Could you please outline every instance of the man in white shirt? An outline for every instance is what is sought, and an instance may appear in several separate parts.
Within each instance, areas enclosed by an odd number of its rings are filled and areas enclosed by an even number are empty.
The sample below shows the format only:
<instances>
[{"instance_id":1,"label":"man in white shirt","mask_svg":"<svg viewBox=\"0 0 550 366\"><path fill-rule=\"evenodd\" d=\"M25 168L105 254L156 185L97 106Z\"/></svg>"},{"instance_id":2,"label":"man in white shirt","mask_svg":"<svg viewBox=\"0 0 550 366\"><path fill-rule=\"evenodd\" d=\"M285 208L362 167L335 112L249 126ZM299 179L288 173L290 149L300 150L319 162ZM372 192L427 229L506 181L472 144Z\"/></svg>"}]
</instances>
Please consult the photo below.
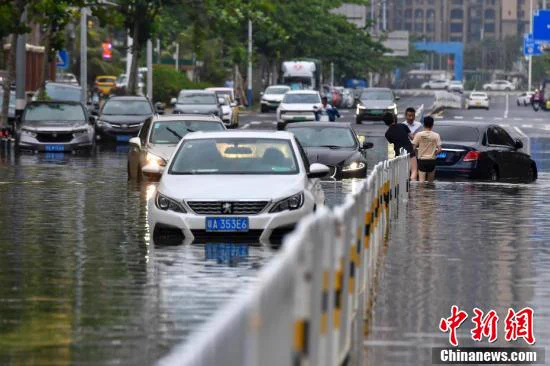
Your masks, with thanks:
<instances>
[{"instance_id":1,"label":"man in white shirt","mask_svg":"<svg viewBox=\"0 0 550 366\"><path fill-rule=\"evenodd\" d=\"M411 107L410 107L406 109L406 119L407 120L402 123L405 124L409 127L411 138L412 139L413 139L415 134L420 131L420 130L423 126L422 125L419 121L415 121L416 113L415 109Z\"/></svg>"}]
</instances>

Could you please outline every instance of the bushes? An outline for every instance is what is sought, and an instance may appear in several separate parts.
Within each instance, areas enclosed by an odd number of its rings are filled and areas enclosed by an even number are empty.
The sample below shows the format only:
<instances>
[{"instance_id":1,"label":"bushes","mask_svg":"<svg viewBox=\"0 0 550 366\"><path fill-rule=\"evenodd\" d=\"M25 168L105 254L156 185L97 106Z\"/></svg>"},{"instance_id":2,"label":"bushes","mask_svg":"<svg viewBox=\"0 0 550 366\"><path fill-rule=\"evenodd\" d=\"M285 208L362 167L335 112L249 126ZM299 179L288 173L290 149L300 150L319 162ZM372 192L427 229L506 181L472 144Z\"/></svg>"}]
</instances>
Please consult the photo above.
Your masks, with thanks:
<instances>
[{"instance_id":1,"label":"bushes","mask_svg":"<svg viewBox=\"0 0 550 366\"><path fill-rule=\"evenodd\" d=\"M153 70L153 92L154 102L159 102L169 103L170 99L177 96L182 89L201 89L211 86L205 83L194 83L190 81L185 73L175 71L174 67L170 65L154 65Z\"/></svg>"}]
</instances>

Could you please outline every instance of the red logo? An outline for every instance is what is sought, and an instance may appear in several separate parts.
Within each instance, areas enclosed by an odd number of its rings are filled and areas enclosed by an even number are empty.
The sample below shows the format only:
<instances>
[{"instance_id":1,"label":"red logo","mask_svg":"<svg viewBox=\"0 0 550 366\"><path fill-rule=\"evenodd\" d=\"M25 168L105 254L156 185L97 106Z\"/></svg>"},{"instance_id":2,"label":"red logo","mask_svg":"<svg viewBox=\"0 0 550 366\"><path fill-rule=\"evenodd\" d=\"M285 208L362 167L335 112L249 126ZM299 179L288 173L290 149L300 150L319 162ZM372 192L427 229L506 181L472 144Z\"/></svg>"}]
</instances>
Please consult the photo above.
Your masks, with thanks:
<instances>
[{"instance_id":1,"label":"red logo","mask_svg":"<svg viewBox=\"0 0 550 366\"><path fill-rule=\"evenodd\" d=\"M450 343L454 346L458 346L458 343L456 335L456 331L464 321L468 318L468 314L461 310L459 311L457 306L453 305L451 309L451 316L448 318L442 318L439 325L439 329L443 332L449 332L449 339Z\"/></svg>"},{"instance_id":2,"label":"red logo","mask_svg":"<svg viewBox=\"0 0 550 366\"><path fill-rule=\"evenodd\" d=\"M485 317L483 311L477 308L474 308L474 313L476 314L472 319L475 325L475 329L471 330L472 339L476 341L481 341L484 336L487 337L489 342L491 343L496 341L498 333L497 328L499 318L494 310L489 311Z\"/></svg>"},{"instance_id":3,"label":"red logo","mask_svg":"<svg viewBox=\"0 0 550 366\"><path fill-rule=\"evenodd\" d=\"M517 312L510 308L505 320L505 338L508 342L517 340L519 338L523 338L527 343L531 345L535 343L533 320L534 311L529 306Z\"/></svg>"}]
</instances>

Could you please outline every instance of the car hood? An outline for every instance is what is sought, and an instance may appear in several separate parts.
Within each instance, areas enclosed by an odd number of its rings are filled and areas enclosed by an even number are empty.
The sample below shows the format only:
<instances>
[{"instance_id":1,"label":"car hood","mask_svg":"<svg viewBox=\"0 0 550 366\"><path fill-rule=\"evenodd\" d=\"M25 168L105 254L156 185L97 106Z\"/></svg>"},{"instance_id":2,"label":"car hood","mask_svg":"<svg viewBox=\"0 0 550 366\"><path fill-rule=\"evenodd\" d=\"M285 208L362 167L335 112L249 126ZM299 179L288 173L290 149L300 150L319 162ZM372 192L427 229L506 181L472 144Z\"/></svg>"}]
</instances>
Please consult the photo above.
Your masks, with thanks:
<instances>
[{"instance_id":1,"label":"car hood","mask_svg":"<svg viewBox=\"0 0 550 366\"><path fill-rule=\"evenodd\" d=\"M387 109L395 104L394 103L394 102L390 100L361 100L361 105L365 107L365 108L374 109Z\"/></svg>"},{"instance_id":2,"label":"car hood","mask_svg":"<svg viewBox=\"0 0 550 366\"><path fill-rule=\"evenodd\" d=\"M66 121L62 122L58 121L40 121L40 124L22 122L21 127L26 130L38 132L58 132L69 131L86 128L90 125L83 121Z\"/></svg>"},{"instance_id":3,"label":"car hood","mask_svg":"<svg viewBox=\"0 0 550 366\"><path fill-rule=\"evenodd\" d=\"M174 199L197 200L276 200L288 197L304 190L304 179L302 175L250 175L246 176L240 175L176 175L164 174L161 179L158 190L162 193Z\"/></svg>"},{"instance_id":4,"label":"car hood","mask_svg":"<svg viewBox=\"0 0 550 366\"><path fill-rule=\"evenodd\" d=\"M363 156L356 150L351 148L330 149L330 148L316 148L305 148L306 153L308 157L309 163L319 163L334 166L338 166L343 164L348 161L364 160Z\"/></svg>"},{"instance_id":5,"label":"car hood","mask_svg":"<svg viewBox=\"0 0 550 366\"><path fill-rule=\"evenodd\" d=\"M152 153L156 155L161 157L167 161L170 159L173 152L177 145L178 144L150 144L148 150Z\"/></svg>"},{"instance_id":6,"label":"car hood","mask_svg":"<svg viewBox=\"0 0 550 366\"><path fill-rule=\"evenodd\" d=\"M107 115L104 114L100 115L99 120L104 121L110 123L142 123L147 119L152 117L152 115Z\"/></svg>"},{"instance_id":7,"label":"car hood","mask_svg":"<svg viewBox=\"0 0 550 366\"><path fill-rule=\"evenodd\" d=\"M264 99L265 101L280 102L281 102L284 96L284 94L266 94L261 98Z\"/></svg>"},{"instance_id":8,"label":"car hood","mask_svg":"<svg viewBox=\"0 0 550 366\"><path fill-rule=\"evenodd\" d=\"M174 109L178 111L183 113L202 114L208 114L218 112L218 106L216 105L200 105L196 104L190 105L192 104L176 104Z\"/></svg>"},{"instance_id":9,"label":"car hood","mask_svg":"<svg viewBox=\"0 0 550 366\"><path fill-rule=\"evenodd\" d=\"M281 110L292 111L313 111L315 106L319 108L320 104L314 104L310 103L302 104L292 104L282 103L280 104L280 108Z\"/></svg>"}]
</instances>

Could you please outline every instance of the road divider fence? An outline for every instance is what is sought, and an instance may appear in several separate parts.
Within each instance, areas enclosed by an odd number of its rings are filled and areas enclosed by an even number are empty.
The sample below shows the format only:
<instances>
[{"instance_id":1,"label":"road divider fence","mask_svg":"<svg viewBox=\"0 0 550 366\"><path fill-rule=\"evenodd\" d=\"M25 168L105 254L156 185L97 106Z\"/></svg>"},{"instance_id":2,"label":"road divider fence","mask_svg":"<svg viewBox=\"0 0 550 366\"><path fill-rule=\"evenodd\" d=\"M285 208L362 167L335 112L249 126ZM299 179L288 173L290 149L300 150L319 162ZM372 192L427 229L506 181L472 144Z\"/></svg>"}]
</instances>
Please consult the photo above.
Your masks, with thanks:
<instances>
[{"instance_id":1,"label":"road divider fence","mask_svg":"<svg viewBox=\"0 0 550 366\"><path fill-rule=\"evenodd\" d=\"M177 346L165 357L158 361L157 366L216 366L295 366L299 365L326 366L349 364L363 364L364 325L373 296L380 256L392 222L405 207L409 188L409 156L400 156L393 159L378 163L354 193L348 195L344 203L331 210L324 207L300 222L295 231L286 237L279 252L261 271L256 284L238 294L234 299L221 309L186 342Z\"/></svg>"},{"instance_id":2,"label":"road divider fence","mask_svg":"<svg viewBox=\"0 0 550 366\"><path fill-rule=\"evenodd\" d=\"M460 94L450 92L446 91L435 91L434 94L435 100L433 105L431 109L432 114L439 112L445 109L458 109L462 107L462 95Z\"/></svg>"}]
</instances>

